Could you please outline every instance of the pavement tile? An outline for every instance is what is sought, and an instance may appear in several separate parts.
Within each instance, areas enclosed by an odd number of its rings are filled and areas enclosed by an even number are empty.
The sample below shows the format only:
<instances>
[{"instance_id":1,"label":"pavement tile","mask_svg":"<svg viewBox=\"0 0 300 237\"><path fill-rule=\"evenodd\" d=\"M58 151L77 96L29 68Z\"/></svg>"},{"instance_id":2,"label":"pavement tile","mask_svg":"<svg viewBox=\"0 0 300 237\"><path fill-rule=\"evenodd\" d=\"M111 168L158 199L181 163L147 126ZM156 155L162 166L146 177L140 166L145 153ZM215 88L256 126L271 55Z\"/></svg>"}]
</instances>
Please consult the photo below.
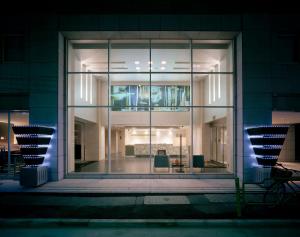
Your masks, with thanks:
<instances>
[{"instance_id":1,"label":"pavement tile","mask_svg":"<svg viewBox=\"0 0 300 237\"><path fill-rule=\"evenodd\" d=\"M236 198L235 194L204 194L204 196L210 201L208 202L217 203L234 203L236 202Z\"/></svg>"},{"instance_id":2,"label":"pavement tile","mask_svg":"<svg viewBox=\"0 0 300 237\"><path fill-rule=\"evenodd\" d=\"M188 195L188 200L189 198L190 203L194 205L195 204L204 204L209 203L209 199L204 195L202 194L198 194L200 195Z\"/></svg>"},{"instance_id":3,"label":"pavement tile","mask_svg":"<svg viewBox=\"0 0 300 237\"><path fill-rule=\"evenodd\" d=\"M190 204L189 200L187 197L187 196L166 196L161 195L159 196L145 196L144 200L144 204L147 205L179 205Z\"/></svg>"}]
</instances>

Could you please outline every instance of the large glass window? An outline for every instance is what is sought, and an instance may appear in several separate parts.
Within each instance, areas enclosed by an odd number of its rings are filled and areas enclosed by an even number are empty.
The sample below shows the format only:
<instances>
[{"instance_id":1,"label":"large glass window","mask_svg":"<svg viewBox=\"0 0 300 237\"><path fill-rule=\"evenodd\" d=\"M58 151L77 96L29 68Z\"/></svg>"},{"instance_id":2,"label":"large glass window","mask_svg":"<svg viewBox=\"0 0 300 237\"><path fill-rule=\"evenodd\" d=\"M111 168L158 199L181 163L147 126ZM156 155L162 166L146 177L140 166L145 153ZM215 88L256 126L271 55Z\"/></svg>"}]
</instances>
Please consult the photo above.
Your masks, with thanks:
<instances>
[{"instance_id":1,"label":"large glass window","mask_svg":"<svg viewBox=\"0 0 300 237\"><path fill-rule=\"evenodd\" d=\"M8 177L9 176L11 177L19 174L21 168L24 164L23 159L21 155L20 148L17 142L16 137L13 131L12 126L23 126L29 124L29 113L26 111L9 111L7 112L0 112L0 176L4 176Z\"/></svg>"},{"instance_id":2,"label":"large glass window","mask_svg":"<svg viewBox=\"0 0 300 237\"><path fill-rule=\"evenodd\" d=\"M179 173L232 173L234 169L233 154L234 90L232 41L226 40L163 40L159 39L127 40L84 40L68 41L68 101L68 172L85 172L135 174L162 173L174 174ZM199 157L204 159L204 167L199 167Z\"/></svg>"}]
</instances>

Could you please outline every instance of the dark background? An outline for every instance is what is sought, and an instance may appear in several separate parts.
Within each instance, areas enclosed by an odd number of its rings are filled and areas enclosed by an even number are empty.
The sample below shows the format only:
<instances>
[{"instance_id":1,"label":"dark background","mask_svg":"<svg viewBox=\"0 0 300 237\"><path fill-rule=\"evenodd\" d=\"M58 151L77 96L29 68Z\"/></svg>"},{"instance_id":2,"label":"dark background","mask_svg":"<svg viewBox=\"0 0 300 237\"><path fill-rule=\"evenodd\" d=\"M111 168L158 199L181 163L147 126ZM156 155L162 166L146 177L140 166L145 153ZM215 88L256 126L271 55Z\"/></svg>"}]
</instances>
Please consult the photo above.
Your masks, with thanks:
<instances>
[{"instance_id":1,"label":"dark background","mask_svg":"<svg viewBox=\"0 0 300 237\"><path fill-rule=\"evenodd\" d=\"M1 14L23 14L34 13L71 14L81 13L116 14L197 14L201 13L203 14L232 13L296 13L300 12L297 2L297 0L286 0L282 1L270 0L202 0L96 0L80 1L60 0L62 1L54 0L46 1L44 0L34 1L12 1L2 2L2 10Z\"/></svg>"}]
</instances>

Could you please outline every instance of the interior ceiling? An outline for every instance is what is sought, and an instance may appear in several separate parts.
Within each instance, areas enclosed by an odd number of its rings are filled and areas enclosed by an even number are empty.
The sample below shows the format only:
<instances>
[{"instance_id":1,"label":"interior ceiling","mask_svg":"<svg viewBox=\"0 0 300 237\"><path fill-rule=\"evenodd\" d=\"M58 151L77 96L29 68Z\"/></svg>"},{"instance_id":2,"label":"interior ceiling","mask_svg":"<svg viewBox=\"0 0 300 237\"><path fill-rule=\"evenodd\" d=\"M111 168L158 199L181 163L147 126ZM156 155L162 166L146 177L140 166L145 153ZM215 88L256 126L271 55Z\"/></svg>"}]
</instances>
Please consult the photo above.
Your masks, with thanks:
<instances>
[{"instance_id":1,"label":"interior ceiling","mask_svg":"<svg viewBox=\"0 0 300 237\"><path fill-rule=\"evenodd\" d=\"M152 50L150 63L150 51L146 49L115 49L111 51L110 72L145 72L149 71L151 66L151 71L156 72L169 72L173 71L180 72L189 72L191 61L190 50L182 49L166 49ZM84 64L87 66L88 70L98 72L107 71L108 63L107 59L108 57L107 49L78 49L75 50L77 58ZM198 72L205 72L209 71L223 58L226 53L226 49L194 49L193 54L194 69Z\"/></svg>"},{"instance_id":2,"label":"interior ceiling","mask_svg":"<svg viewBox=\"0 0 300 237\"><path fill-rule=\"evenodd\" d=\"M17 125L28 124L29 118L29 113L27 112L14 112L16 113L11 113L11 118L10 116L11 122L11 124ZM7 113L0 113L0 122L7 123L8 123L8 117Z\"/></svg>"},{"instance_id":3,"label":"interior ceiling","mask_svg":"<svg viewBox=\"0 0 300 237\"><path fill-rule=\"evenodd\" d=\"M149 45L142 43L124 43L124 41L119 45L113 42L113 46L110 50L110 72L150 72L150 66L152 72L191 72L191 51L187 43L175 43L171 41L164 44L159 41L155 43L156 49L152 45L151 56L150 54ZM103 43L103 41L82 41L77 40L72 41L76 58L83 64L86 65L88 71L95 72L108 72L108 53L107 44ZM193 72L208 72L212 70L228 52L227 48L230 41L214 41L204 40L195 44L195 48L193 44Z\"/></svg>"},{"instance_id":4,"label":"interior ceiling","mask_svg":"<svg viewBox=\"0 0 300 237\"><path fill-rule=\"evenodd\" d=\"M291 112L277 111L273 111L272 114L272 124L293 124L300 123L300 112Z\"/></svg>"},{"instance_id":5,"label":"interior ceiling","mask_svg":"<svg viewBox=\"0 0 300 237\"><path fill-rule=\"evenodd\" d=\"M126 85L141 83L142 84L149 84L150 82L150 75L148 74L144 74L140 73L142 74L111 74L110 76L110 80L113 86L115 82L115 84L126 83ZM166 86L169 81L171 83L176 82L180 82L184 84L189 84L191 79L191 75L189 74L170 74L167 73L163 74L152 74L151 77L151 83L158 83L163 81L163 82ZM193 76L193 81L196 82L204 79L209 75L205 74L199 74ZM96 75L95 73L94 78L100 80L107 83L108 77L107 75L100 74Z\"/></svg>"}]
</instances>

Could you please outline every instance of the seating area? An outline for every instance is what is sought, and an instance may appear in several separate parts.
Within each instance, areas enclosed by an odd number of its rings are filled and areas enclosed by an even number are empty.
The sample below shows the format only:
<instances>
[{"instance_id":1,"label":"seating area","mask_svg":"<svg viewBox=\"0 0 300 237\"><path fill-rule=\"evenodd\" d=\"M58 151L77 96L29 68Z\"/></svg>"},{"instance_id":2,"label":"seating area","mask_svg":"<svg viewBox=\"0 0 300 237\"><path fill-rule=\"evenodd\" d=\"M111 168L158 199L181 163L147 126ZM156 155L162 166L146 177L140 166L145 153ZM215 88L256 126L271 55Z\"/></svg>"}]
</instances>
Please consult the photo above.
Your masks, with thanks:
<instances>
[{"instance_id":1,"label":"seating area","mask_svg":"<svg viewBox=\"0 0 300 237\"><path fill-rule=\"evenodd\" d=\"M154 160L154 171L157 168L168 168L168 172L169 172L170 164L169 157L166 155L155 155Z\"/></svg>"},{"instance_id":2,"label":"seating area","mask_svg":"<svg viewBox=\"0 0 300 237\"><path fill-rule=\"evenodd\" d=\"M158 154L154 156L154 169L156 172L157 168L167 168L167 171L170 172L170 168L172 168L172 172L184 172L184 168L189 168L189 164L182 160L180 162L180 159L175 159L173 162L168 155L166 155L166 150L158 150L157 153ZM200 173L205 167L205 164L204 155L193 155L193 159L192 163L193 165L193 169L200 169ZM174 169L175 167L175 171Z\"/></svg>"}]
</instances>

